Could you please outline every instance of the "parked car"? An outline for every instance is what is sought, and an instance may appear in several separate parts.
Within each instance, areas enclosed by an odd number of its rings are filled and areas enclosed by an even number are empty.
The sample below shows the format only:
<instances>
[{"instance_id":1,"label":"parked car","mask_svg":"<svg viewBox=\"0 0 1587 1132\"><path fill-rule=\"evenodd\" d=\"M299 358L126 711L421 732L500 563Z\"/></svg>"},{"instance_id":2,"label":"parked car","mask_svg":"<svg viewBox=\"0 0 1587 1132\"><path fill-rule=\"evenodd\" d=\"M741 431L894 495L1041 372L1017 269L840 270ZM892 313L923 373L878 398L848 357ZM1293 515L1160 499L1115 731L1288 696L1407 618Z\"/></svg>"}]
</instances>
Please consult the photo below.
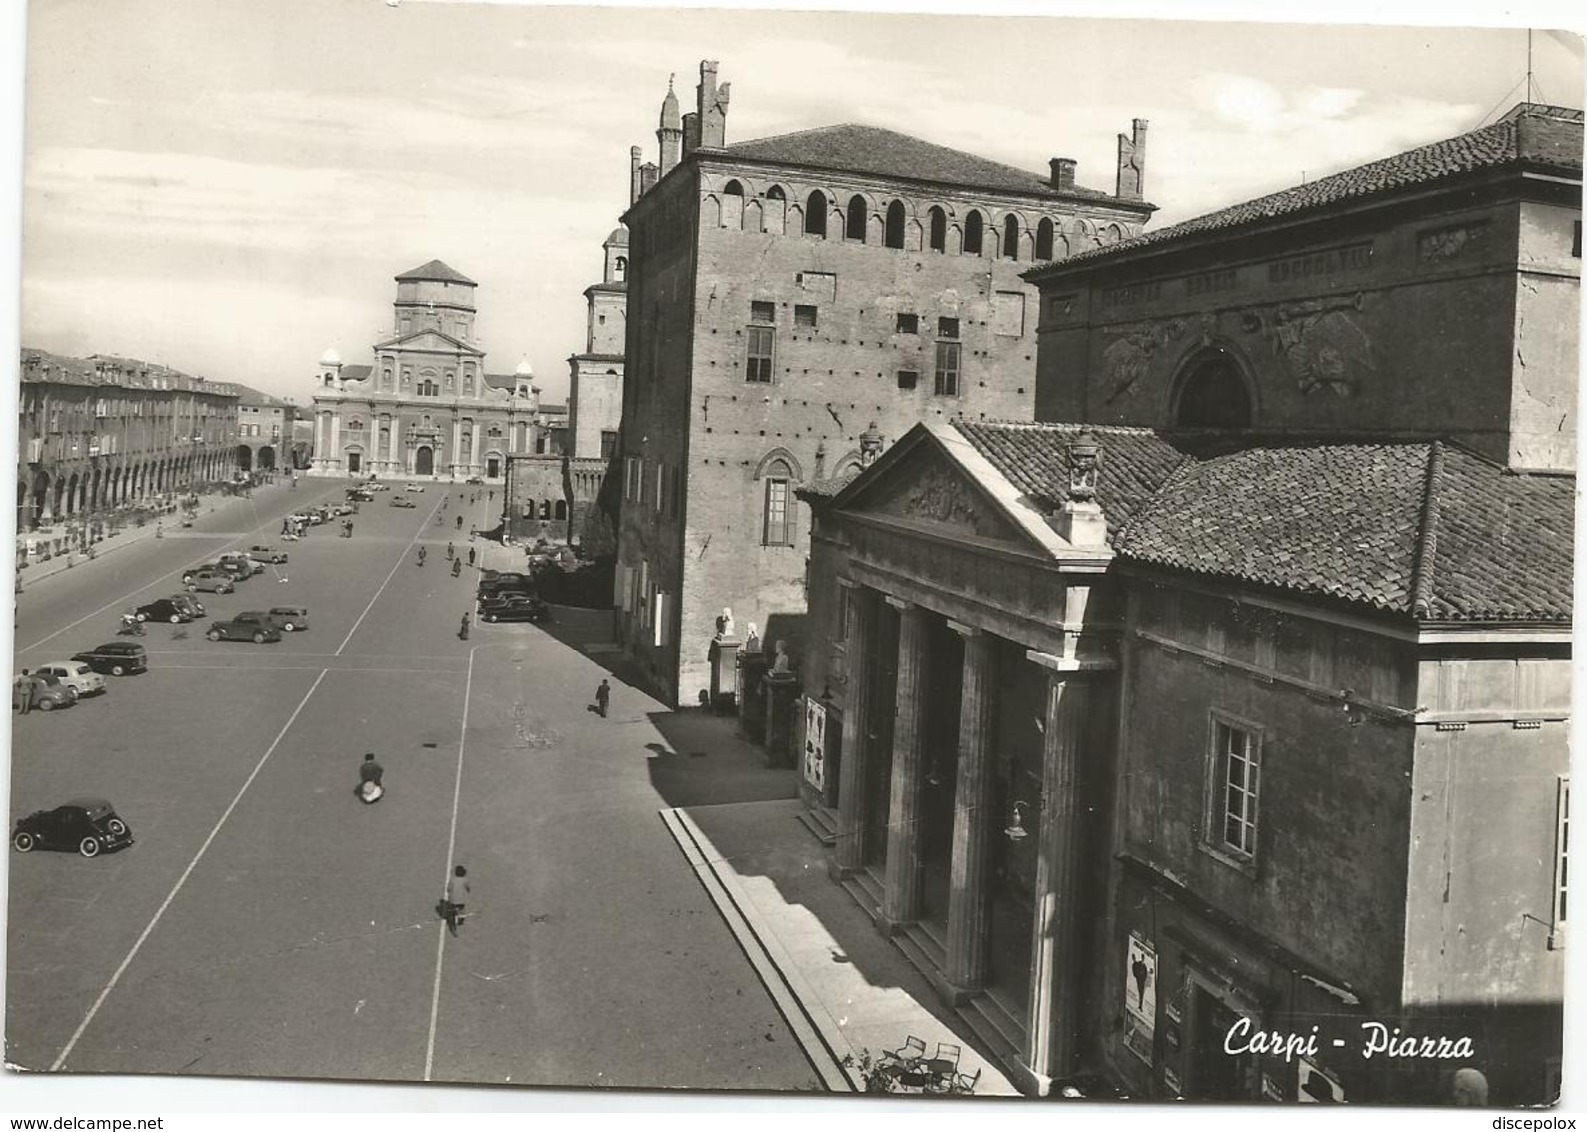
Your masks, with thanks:
<instances>
[{"instance_id":1,"label":"parked car","mask_svg":"<svg viewBox=\"0 0 1587 1132\"><path fill-rule=\"evenodd\" d=\"M174 624L187 622L193 620L193 614L170 598L161 598L136 608L134 612L139 621L164 621Z\"/></svg>"},{"instance_id":2,"label":"parked car","mask_svg":"<svg viewBox=\"0 0 1587 1132\"><path fill-rule=\"evenodd\" d=\"M48 712L59 708L73 706L79 698L77 690L63 683L57 677L35 673L32 676L32 707L36 710Z\"/></svg>"},{"instance_id":3,"label":"parked car","mask_svg":"<svg viewBox=\"0 0 1587 1132\"><path fill-rule=\"evenodd\" d=\"M488 605L482 608L480 616L482 620L491 623L502 621L509 622L520 622L525 621L537 623L545 622L551 619L550 608L544 601L533 595L524 595L514 599Z\"/></svg>"},{"instance_id":4,"label":"parked car","mask_svg":"<svg viewBox=\"0 0 1587 1132\"><path fill-rule=\"evenodd\" d=\"M282 640L282 631L269 613L255 611L241 612L229 620L211 622L205 636L212 641L229 640L247 640L257 644Z\"/></svg>"},{"instance_id":5,"label":"parked car","mask_svg":"<svg viewBox=\"0 0 1587 1132\"><path fill-rule=\"evenodd\" d=\"M166 599L178 608L187 612L190 618L195 619L208 615L205 606L189 593L183 592L171 595Z\"/></svg>"},{"instance_id":6,"label":"parked car","mask_svg":"<svg viewBox=\"0 0 1587 1132\"><path fill-rule=\"evenodd\" d=\"M222 555L216 560L216 564L225 569L236 571L238 579L245 580L265 570L265 564L256 561L243 552L229 552Z\"/></svg>"},{"instance_id":7,"label":"parked car","mask_svg":"<svg viewBox=\"0 0 1587 1132\"><path fill-rule=\"evenodd\" d=\"M288 552L268 545L255 545L250 548L248 555L258 561L274 564L284 564L288 562Z\"/></svg>"},{"instance_id":8,"label":"parked car","mask_svg":"<svg viewBox=\"0 0 1587 1132\"><path fill-rule=\"evenodd\" d=\"M412 509L418 507L414 502L402 496L393 496L390 501L390 505L394 507Z\"/></svg>"},{"instance_id":9,"label":"parked car","mask_svg":"<svg viewBox=\"0 0 1587 1132\"><path fill-rule=\"evenodd\" d=\"M33 676L51 676L62 685L73 690L78 697L102 694L107 690L104 678L93 670L85 661L50 661L33 669Z\"/></svg>"},{"instance_id":10,"label":"parked car","mask_svg":"<svg viewBox=\"0 0 1587 1132\"><path fill-rule=\"evenodd\" d=\"M204 567L183 575L183 583L190 592L205 591L225 594L235 591L234 575L230 572L216 568Z\"/></svg>"},{"instance_id":11,"label":"parked car","mask_svg":"<svg viewBox=\"0 0 1587 1132\"><path fill-rule=\"evenodd\" d=\"M423 493L426 487L422 484L412 482L405 483L404 491L412 493Z\"/></svg>"},{"instance_id":12,"label":"parked car","mask_svg":"<svg viewBox=\"0 0 1587 1132\"><path fill-rule=\"evenodd\" d=\"M51 810L40 810L18 820L14 828L12 843L16 851L26 853L38 848L76 851L89 858L130 845L134 842L128 824L117 815L111 803L103 799L77 798Z\"/></svg>"},{"instance_id":13,"label":"parked car","mask_svg":"<svg viewBox=\"0 0 1587 1132\"><path fill-rule=\"evenodd\" d=\"M283 607L270 608L269 614L284 632L301 632L308 628L309 611L302 607Z\"/></svg>"},{"instance_id":14,"label":"parked car","mask_svg":"<svg viewBox=\"0 0 1587 1132\"><path fill-rule=\"evenodd\" d=\"M312 512L308 510L303 510L292 513L287 519L300 526L305 526L310 525L313 521Z\"/></svg>"},{"instance_id":15,"label":"parked car","mask_svg":"<svg viewBox=\"0 0 1587 1132\"><path fill-rule=\"evenodd\" d=\"M118 642L100 644L92 649L74 654L70 659L87 663L94 671L119 677L147 671L147 654L143 646L134 642Z\"/></svg>"},{"instance_id":16,"label":"parked car","mask_svg":"<svg viewBox=\"0 0 1587 1132\"><path fill-rule=\"evenodd\" d=\"M533 592L535 588L535 581L532 575L526 573L504 572L488 572L481 579L477 588L481 601L492 595L505 592Z\"/></svg>"},{"instance_id":17,"label":"parked car","mask_svg":"<svg viewBox=\"0 0 1587 1132\"><path fill-rule=\"evenodd\" d=\"M481 485L485 482L483 478L477 475L469 477L466 481L467 484L474 485Z\"/></svg>"}]
</instances>

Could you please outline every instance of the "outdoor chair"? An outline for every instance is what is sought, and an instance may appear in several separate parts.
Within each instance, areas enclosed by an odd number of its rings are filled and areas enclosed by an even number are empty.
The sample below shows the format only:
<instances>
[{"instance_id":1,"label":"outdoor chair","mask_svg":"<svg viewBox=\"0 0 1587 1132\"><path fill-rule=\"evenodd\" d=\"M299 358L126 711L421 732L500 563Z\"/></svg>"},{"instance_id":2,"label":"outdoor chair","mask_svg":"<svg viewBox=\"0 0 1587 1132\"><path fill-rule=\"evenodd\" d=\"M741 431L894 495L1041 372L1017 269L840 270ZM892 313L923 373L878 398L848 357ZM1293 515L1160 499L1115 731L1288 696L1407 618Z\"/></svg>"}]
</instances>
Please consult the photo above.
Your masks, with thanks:
<instances>
[{"instance_id":1,"label":"outdoor chair","mask_svg":"<svg viewBox=\"0 0 1587 1132\"><path fill-rule=\"evenodd\" d=\"M960 1044L938 1042L936 1054L931 1060L935 1063L947 1063L947 1067L953 1074L957 1072L961 1054L961 1048Z\"/></svg>"},{"instance_id":2,"label":"outdoor chair","mask_svg":"<svg viewBox=\"0 0 1587 1132\"><path fill-rule=\"evenodd\" d=\"M956 1073L950 1091L962 1094L972 1094L982 1074L982 1068L978 1067L973 1074Z\"/></svg>"},{"instance_id":3,"label":"outdoor chair","mask_svg":"<svg viewBox=\"0 0 1587 1132\"><path fill-rule=\"evenodd\" d=\"M903 1065L912 1065L922 1060L926 1052L926 1046L924 1040L918 1037L909 1035L901 1049L885 1051L888 1058Z\"/></svg>"}]
</instances>

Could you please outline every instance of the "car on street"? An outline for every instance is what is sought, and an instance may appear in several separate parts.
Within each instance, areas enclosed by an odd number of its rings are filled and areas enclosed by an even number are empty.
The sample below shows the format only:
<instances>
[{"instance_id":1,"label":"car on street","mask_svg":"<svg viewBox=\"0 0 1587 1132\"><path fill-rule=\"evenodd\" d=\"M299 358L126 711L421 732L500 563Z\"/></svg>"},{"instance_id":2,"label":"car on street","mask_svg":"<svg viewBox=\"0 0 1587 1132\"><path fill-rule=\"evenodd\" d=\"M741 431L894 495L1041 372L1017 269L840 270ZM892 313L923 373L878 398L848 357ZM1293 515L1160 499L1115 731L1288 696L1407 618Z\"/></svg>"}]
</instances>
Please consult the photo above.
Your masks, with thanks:
<instances>
[{"instance_id":1,"label":"car on street","mask_svg":"<svg viewBox=\"0 0 1587 1132\"><path fill-rule=\"evenodd\" d=\"M483 485L485 481L481 476L470 476L465 482L471 485Z\"/></svg>"},{"instance_id":2,"label":"car on street","mask_svg":"<svg viewBox=\"0 0 1587 1132\"><path fill-rule=\"evenodd\" d=\"M369 502L373 501L374 496L371 490L364 488L349 489L346 493L346 499L350 502Z\"/></svg>"},{"instance_id":3,"label":"car on street","mask_svg":"<svg viewBox=\"0 0 1587 1132\"><path fill-rule=\"evenodd\" d=\"M32 673L32 709L48 712L60 708L74 705L79 697L75 689L62 683L58 678L38 673Z\"/></svg>"},{"instance_id":4,"label":"car on street","mask_svg":"<svg viewBox=\"0 0 1587 1132\"><path fill-rule=\"evenodd\" d=\"M54 677L60 684L73 690L80 697L105 693L106 685L103 676L95 672L85 661L50 661L33 669L33 675Z\"/></svg>"},{"instance_id":5,"label":"car on street","mask_svg":"<svg viewBox=\"0 0 1587 1132\"><path fill-rule=\"evenodd\" d=\"M282 640L282 630L268 612L248 611L239 613L229 620L212 622L206 631L206 636L210 641L233 640L246 640L257 644Z\"/></svg>"},{"instance_id":6,"label":"car on street","mask_svg":"<svg viewBox=\"0 0 1587 1132\"><path fill-rule=\"evenodd\" d=\"M229 552L217 557L216 564L226 569L234 570L240 579L250 578L266 569L266 565L241 552Z\"/></svg>"},{"instance_id":7,"label":"car on street","mask_svg":"<svg viewBox=\"0 0 1587 1132\"><path fill-rule=\"evenodd\" d=\"M205 591L203 592L228 593L233 592L236 587L234 576L231 572L216 568L205 567L183 574L183 584L190 592Z\"/></svg>"},{"instance_id":8,"label":"car on street","mask_svg":"<svg viewBox=\"0 0 1587 1132\"><path fill-rule=\"evenodd\" d=\"M292 522L300 527L309 525L313 522L312 513L308 510L300 510L291 514L287 518Z\"/></svg>"},{"instance_id":9,"label":"car on street","mask_svg":"<svg viewBox=\"0 0 1587 1132\"><path fill-rule=\"evenodd\" d=\"M390 490L390 484L382 482L371 482L367 487L368 490L382 492Z\"/></svg>"},{"instance_id":10,"label":"car on street","mask_svg":"<svg viewBox=\"0 0 1587 1132\"><path fill-rule=\"evenodd\" d=\"M309 613L307 608L282 606L270 608L269 614L284 632L300 632L308 629Z\"/></svg>"},{"instance_id":11,"label":"car on street","mask_svg":"<svg viewBox=\"0 0 1587 1132\"><path fill-rule=\"evenodd\" d=\"M170 598L161 598L138 607L133 611L139 621L163 621L175 624L191 621L194 615L186 608Z\"/></svg>"},{"instance_id":12,"label":"car on street","mask_svg":"<svg viewBox=\"0 0 1587 1132\"><path fill-rule=\"evenodd\" d=\"M410 482L404 485L404 491L411 493L421 493L425 491L425 485L417 483Z\"/></svg>"},{"instance_id":13,"label":"car on street","mask_svg":"<svg viewBox=\"0 0 1587 1132\"><path fill-rule=\"evenodd\" d=\"M110 802L96 798L75 798L53 809L36 811L17 820L11 842L18 852L27 853L39 848L73 851L90 858L133 844L130 826L118 815Z\"/></svg>"},{"instance_id":14,"label":"car on street","mask_svg":"<svg viewBox=\"0 0 1587 1132\"><path fill-rule=\"evenodd\" d=\"M516 595L510 599L481 606L480 619L488 623L525 621L537 623L545 622L551 619L550 607L536 595Z\"/></svg>"},{"instance_id":15,"label":"car on street","mask_svg":"<svg viewBox=\"0 0 1587 1132\"><path fill-rule=\"evenodd\" d=\"M248 555L255 560L273 564L284 564L288 562L288 552L269 545L255 545L250 548Z\"/></svg>"},{"instance_id":16,"label":"car on street","mask_svg":"<svg viewBox=\"0 0 1587 1132\"><path fill-rule=\"evenodd\" d=\"M118 641L101 644L92 649L74 654L70 659L85 662L96 672L118 677L147 671L147 654L143 646L134 642L122 642Z\"/></svg>"},{"instance_id":17,"label":"car on street","mask_svg":"<svg viewBox=\"0 0 1587 1132\"><path fill-rule=\"evenodd\" d=\"M506 592L519 592L524 593L533 592L535 588L535 581L532 575L525 573L486 571L479 582L478 589L479 598L482 602L490 596Z\"/></svg>"},{"instance_id":18,"label":"car on street","mask_svg":"<svg viewBox=\"0 0 1587 1132\"><path fill-rule=\"evenodd\" d=\"M390 501L390 505L394 507L414 509L418 505L412 501L401 496L393 496Z\"/></svg>"},{"instance_id":19,"label":"car on street","mask_svg":"<svg viewBox=\"0 0 1587 1132\"><path fill-rule=\"evenodd\" d=\"M190 593L182 592L170 596L165 599L188 614L191 619L204 618L207 614L206 607Z\"/></svg>"}]
</instances>

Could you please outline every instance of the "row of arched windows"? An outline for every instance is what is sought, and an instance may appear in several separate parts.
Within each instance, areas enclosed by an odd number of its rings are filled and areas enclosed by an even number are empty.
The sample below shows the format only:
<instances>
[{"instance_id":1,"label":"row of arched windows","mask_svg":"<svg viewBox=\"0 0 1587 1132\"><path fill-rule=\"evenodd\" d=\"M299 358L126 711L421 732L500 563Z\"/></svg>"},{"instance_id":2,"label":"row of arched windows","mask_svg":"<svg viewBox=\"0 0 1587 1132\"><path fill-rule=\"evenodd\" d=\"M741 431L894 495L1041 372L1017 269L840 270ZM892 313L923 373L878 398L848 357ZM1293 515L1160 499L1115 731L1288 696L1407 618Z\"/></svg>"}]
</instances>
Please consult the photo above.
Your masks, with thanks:
<instances>
[{"instance_id":1,"label":"row of arched windows","mask_svg":"<svg viewBox=\"0 0 1587 1132\"><path fill-rule=\"evenodd\" d=\"M1047 260L1064 258L1073 251L1120 242L1130 233L1121 223L1098 224L1084 218L1074 218L1067 234L1060 223L1042 216L1027 241L1028 230L1018 214L1009 212L996 222L980 209L970 208L960 225L940 204L928 208L923 225L913 221L903 200L890 200L881 214L873 214L872 203L862 194L854 193L843 206L820 189L812 190L802 203L788 207L785 191L775 184L765 192L765 201L783 202L788 223L796 223L805 235L823 239L833 238L832 221L840 219L844 241L868 242L873 222L879 216L883 246L904 250L954 251L979 256L991 252L1001 258ZM760 204L747 198L743 183L734 178L723 187L724 196L739 198L740 226L759 228L764 219L755 218ZM724 210L721 221L728 225L732 217ZM912 226L920 233L912 238Z\"/></svg>"}]
</instances>

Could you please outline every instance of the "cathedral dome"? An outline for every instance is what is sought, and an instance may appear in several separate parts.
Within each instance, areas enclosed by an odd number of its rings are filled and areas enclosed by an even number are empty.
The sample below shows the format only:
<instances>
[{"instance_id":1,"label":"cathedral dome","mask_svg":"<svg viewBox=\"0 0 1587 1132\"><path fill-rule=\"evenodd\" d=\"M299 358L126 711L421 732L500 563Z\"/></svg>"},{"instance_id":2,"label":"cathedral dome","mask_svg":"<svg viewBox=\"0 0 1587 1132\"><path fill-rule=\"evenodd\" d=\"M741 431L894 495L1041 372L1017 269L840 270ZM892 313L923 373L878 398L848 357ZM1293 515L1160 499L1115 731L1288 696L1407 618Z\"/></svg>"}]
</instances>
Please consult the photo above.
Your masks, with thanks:
<instances>
[{"instance_id":1,"label":"cathedral dome","mask_svg":"<svg viewBox=\"0 0 1587 1132\"><path fill-rule=\"evenodd\" d=\"M338 352L333 346L325 350L320 359L320 365L325 366L338 366L342 364L342 360Z\"/></svg>"},{"instance_id":2,"label":"cathedral dome","mask_svg":"<svg viewBox=\"0 0 1587 1132\"><path fill-rule=\"evenodd\" d=\"M629 235L625 227L619 226L613 230L605 240L605 244L609 246L627 246L629 242Z\"/></svg>"}]
</instances>

